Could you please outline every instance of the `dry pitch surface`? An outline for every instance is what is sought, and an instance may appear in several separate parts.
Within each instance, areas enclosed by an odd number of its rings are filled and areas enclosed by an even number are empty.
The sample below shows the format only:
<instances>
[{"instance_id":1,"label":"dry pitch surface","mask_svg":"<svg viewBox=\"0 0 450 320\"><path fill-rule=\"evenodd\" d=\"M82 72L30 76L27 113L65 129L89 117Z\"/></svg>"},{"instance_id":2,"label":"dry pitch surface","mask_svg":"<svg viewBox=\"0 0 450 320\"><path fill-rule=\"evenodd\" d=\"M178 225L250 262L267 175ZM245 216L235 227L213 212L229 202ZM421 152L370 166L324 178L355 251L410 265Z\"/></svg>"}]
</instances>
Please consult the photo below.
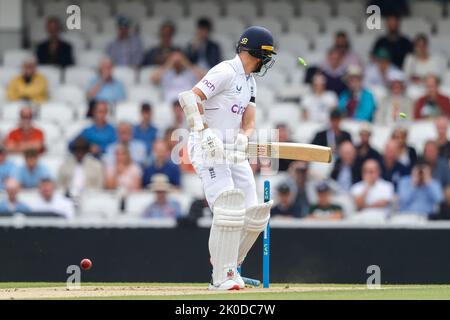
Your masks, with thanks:
<instances>
[{"instance_id":1,"label":"dry pitch surface","mask_svg":"<svg viewBox=\"0 0 450 320\"><path fill-rule=\"evenodd\" d=\"M450 285L444 285L422 286L418 285L384 286L378 290L369 290L365 285L300 284L275 284L270 289L256 288L250 288L237 292L213 292L206 290L206 284L122 284L118 283L112 284L98 284L92 283L84 284L78 289L67 289L65 284L57 283L0 283L0 299L132 299L186 299L190 300L227 299L255 299L259 300L268 299L450 299Z\"/></svg>"}]
</instances>

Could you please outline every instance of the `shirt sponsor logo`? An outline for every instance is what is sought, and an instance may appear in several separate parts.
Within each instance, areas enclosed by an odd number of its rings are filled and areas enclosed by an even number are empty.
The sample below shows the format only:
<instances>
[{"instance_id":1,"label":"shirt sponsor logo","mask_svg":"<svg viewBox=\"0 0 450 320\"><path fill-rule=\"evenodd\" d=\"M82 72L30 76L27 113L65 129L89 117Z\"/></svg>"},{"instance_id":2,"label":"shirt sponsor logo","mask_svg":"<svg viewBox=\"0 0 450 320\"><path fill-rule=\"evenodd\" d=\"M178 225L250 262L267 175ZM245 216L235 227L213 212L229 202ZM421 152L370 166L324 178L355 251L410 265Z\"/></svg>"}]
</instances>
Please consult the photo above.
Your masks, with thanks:
<instances>
[{"instance_id":1,"label":"shirt sponsor logo","mask_svg":"<svg viewBox=\"0 0 450 320\"><path fill-rule=\"evenodd\" d=\"M203 82L202 83L208 88L212 91L216 90L215 89L215 85L214 87L213 83L206 79L205 79L201 81Z\"/></svg>"},{"instance_id":2,"label":"shirt sponsor logo","mask_svg":"<svg viewBox=\"0 0 450 320\"><path fill-rule=\"evenodd\" d=\"M231 112L232 112L238 115L242 115L244 112L246 108L247 107L239 106L241 105L234 104L231 108Z\"/></svg>"},{"instance_id":3,"label":"shirt sponsor logo","mask_svg":"<svg viewBox=\"0 0 450 320\"><path fill-rule=\"evenodd\" d=\"M242 88L242 86L238 87L240 86L236 85L236 90L239 92L241 92Z\"/></svg>"}]
</instances>

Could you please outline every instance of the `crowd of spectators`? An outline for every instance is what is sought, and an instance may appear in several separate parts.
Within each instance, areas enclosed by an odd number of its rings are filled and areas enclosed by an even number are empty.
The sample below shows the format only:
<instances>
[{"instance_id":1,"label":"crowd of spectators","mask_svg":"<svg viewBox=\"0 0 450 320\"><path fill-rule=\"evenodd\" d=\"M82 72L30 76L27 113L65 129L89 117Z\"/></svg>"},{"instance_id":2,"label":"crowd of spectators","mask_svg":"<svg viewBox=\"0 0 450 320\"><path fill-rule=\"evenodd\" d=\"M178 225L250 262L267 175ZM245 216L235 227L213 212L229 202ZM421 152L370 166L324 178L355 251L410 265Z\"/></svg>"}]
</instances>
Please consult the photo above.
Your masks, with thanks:
<instances>
[{"instance_id":1,"label":"crowd of spectators","mask_svg":"<svg viewBox=\"0 0 450 320\"><path fill-rule=\"evenodd\" d=\"M8 132L0 145L0 191L6 192L6 198L0 204L0 212L50 211L61 216L74 217L77 198L86 191L102 189L116 191L125 196L147 188L156 195L156 200L141 213L146 217L181 217L180 204L167 197L170 192L180 192L182 173L193 173L193 168L184 161L181 165L173 162L171 156L176 144L171 138L176 128L186 128L183 112L177 101L178 93L191 88L213 66L222 60L221 47L210 38L214 27L209 19L199 18L193 38L184 49L174 45L175 25L167 20L159 28L159 42L153 47L145 48L140 36L132 27L133 21L124 15L117 18L117 36L105 49L105 56L99 63L96 76L86 85L85 93L89 108L86 116L91 122L70 141L67 156L57 175L53 178L42 157L46 151L44 133L33 123L33 118L39 111L39 105L49 99L48 81L37 69L38 65L55 65L63 68L75 64L72 45L60 38L61 24L55 17L47 20L48 39L37 45L36 56L24 60L21 73L7 85L6 96L9 101L24 101L17 127ZM326 181L312 181L307 162L280 160L279 171L288 173L288 178L276 187L277 201L273 211L273 216L326 220L339 220L347 217L344 208L334 200L334 195L343 194L351 198L359 216L388 216L396 212L417 214L431 218L450 219L450 143L448 139L448 118L450 114L450 98L439 89L442 70L440 59L430 53L428 37L421 33L412 40L400 32L401 18L394 14L386 18L386 34L375 40L368 64L352 50L351 40L345 32L338 31L324 61L307 69L304 81L311 87L300 99L299 107L305 120L327 124L326 129L315 133L311 143L331 147L334 155L333 167ZM114 66L142 67L155 65L155 70L149 75L148 84L160 86L164 102L171 105L174 121L165 132L160 132L152 121L155 108L150 101L141 104L140 121L113 123L110 116L116 104L127 99L127 86L114 76ZM407 144L408 127L398 120L403 112L411 120L435 120L437 139L427 141L421 154ZM373 124L395 126L383 150L378 150L370 144ZM40 199L31 205L20 202L17 194L23 189L39 189ZM342 119L352 119L360 122L359 139L354 139L341 125ZM292 141L288 125L280 122L277 126L280 142ZM204 199L195 199L189 214L198 216L206 207ZM405 93L408 85L424 93L415 100ZM18 165L8 157L23 155L23 164ZM187 149L182 147L179 156L187 160ZM377 99L377 92L380 88L386 93L381 100ZM254 166L256 173L262 168Z\"/></svg>"},{"instance_id":2,"label":"crowd of spectators","mask_svg":"<svg viewBox=\"0 0 450 320\"><path fill-rule=\"evenodd\" d=\"M371 144L371 124L361 121L359 131L359 144L353 143L349 133L341 129L339 110L335 109L330 112L330 128L317 133L312 142L317 144L334 148L336 153L333 167L329 176L325 181L315 181L311 175L306 162L292 162L287 169L288 178L277 186L277 194L279 201L272 212L274 216L303 218L312 219L316 218L333 220L348 218L338 202L332 202L333 195L344 195L351 198L359 219L385 219L396 213L422 216L431 219L448 219L448 193L450 189L450 173L447 132L449 123L447 116L440 116L434 120L438 139L426 141L422 155L418 154L415 149L407 144L408 129L401 125L395 126L381 154ZM338 139L327 139L328 136L346 137ZM317 197L310 191L315 185ZM317 198L317 203L311 201Z\"/></svg>"}]
</instances>

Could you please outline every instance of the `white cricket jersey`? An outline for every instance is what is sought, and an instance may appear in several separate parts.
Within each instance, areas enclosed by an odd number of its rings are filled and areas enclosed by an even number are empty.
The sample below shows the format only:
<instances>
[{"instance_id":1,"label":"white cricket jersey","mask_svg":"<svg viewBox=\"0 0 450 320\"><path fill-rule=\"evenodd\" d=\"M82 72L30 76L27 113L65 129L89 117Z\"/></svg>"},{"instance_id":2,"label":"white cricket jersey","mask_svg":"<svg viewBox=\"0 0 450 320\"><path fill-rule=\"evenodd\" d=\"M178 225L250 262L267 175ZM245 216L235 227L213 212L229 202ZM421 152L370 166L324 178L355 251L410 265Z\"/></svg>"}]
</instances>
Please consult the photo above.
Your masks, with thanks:
<instances>
[{"instance_id":1,"label":"white cricket jersey","mask_svg":"<svg viewBox=\"0 0 450 320\"><path fill-rule=\"evenodd\" d=\"M224 61L215 66L197 83L195 87L201 90L207 98L203 105L204 109L205 121L210 128L217 130L221 133L223 141L229 143L234 142L234 137L238 130L241 126L242 116L250 101L255 101L256 95L256 83L253 75L246 75L240 58L237 54L234 59Z\"/></svg>"}]
</instances>

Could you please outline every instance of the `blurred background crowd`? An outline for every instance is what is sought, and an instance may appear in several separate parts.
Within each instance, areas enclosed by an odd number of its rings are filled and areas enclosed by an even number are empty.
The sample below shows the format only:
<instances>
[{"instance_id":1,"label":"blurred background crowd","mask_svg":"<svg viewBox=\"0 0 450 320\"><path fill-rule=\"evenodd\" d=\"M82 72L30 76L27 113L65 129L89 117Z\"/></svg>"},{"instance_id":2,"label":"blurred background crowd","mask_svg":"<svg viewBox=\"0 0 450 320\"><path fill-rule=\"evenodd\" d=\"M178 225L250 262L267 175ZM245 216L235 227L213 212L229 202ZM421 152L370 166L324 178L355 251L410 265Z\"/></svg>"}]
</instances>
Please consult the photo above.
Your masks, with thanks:
<instances>
[{"instance_id":1,"label":"blurred background crowd","mask_svg":"<svg viewBox=\"0 0 450 320\"><path fill-rule=\"evenodd\" d=\"M261 129L277 128L280 141L310 143L332 147L335 159L331 165L283 160L276 164L261 160L253 165L261 196L263 179L272 180L275 205L272 217L324 220L356 219L383 222L387 217L412 216L422 219L450 219L450 142L448 138L450 109L450 59L448 5L446 1L268 1L84 1L80 3L82 17L81 30L67 30L65 25L67 1L24 1L23 49L5 49L0 67L0 215L11 215L18 212L34 215L52 215L70 218L90 215L112 217L121 214L146 217L197 218L210 215L197 177L188 161L184 137L177 136L177 129L186 129L183 112L177 101L178 93L193 87L211 67L224 59L231 59L238 35L250 24L263 25L273 31L277 54L275 65L264 78L257 79L257 127ZM383 17L379 30L368 29L366 7L372 4L379 5ZM298 64L297 56L305 57L307 68ZM181 164L172 161L174 153L183 160Z\"/></svg>"}]
</instances>

